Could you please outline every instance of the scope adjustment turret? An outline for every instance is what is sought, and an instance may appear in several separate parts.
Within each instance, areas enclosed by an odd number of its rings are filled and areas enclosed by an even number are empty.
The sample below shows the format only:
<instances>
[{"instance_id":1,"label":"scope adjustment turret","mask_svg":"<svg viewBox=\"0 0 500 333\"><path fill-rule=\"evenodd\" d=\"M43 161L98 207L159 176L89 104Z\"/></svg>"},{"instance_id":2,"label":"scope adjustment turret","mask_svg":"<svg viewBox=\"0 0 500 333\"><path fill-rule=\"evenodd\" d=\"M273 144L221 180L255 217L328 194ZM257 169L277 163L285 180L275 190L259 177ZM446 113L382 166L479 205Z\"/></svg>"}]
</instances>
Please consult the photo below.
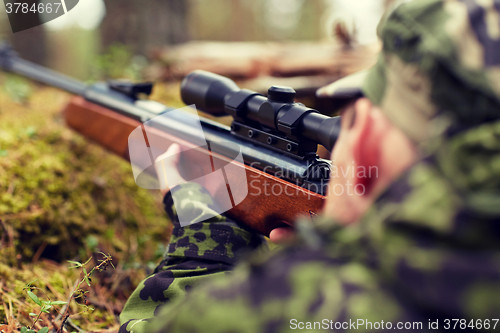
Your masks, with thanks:
<instances>
[{"instance_id":1,"label":"scope adjustment turret","mask_svg":"<svg viewBox=\"0 0 500 333\"><path fill-rule=\"evenodd\" d=\"M293 103L294 101L295 96L296 92L293 88L284 86L271 86L268 90L268 97L269 101L275 102L286 103Z\"/></svg>"}]
</instances>

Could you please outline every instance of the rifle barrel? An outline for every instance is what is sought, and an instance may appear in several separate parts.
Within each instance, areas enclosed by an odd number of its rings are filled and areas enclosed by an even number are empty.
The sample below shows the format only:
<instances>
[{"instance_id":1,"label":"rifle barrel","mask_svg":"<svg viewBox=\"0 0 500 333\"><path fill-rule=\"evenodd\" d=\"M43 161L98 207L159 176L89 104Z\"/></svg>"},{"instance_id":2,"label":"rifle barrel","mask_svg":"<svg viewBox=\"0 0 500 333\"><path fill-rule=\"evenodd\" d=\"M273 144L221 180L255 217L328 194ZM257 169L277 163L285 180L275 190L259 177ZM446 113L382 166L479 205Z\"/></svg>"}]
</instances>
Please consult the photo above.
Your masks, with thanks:
<instances>
[{"instance_id":1,"label":"rifle barrel","mask_svg":"<svg viewBox=\"0 0 500 333\"><path fill-rule=\"evenodd\" d=\"M0 68L6 71L21 75L41 83L58 88L77 95L83 95L88 86L85 83L52 70L25 60L17 56L17 54L12 50L8 44L4 43L0 43Z\"/></svg>"}]
</instances>

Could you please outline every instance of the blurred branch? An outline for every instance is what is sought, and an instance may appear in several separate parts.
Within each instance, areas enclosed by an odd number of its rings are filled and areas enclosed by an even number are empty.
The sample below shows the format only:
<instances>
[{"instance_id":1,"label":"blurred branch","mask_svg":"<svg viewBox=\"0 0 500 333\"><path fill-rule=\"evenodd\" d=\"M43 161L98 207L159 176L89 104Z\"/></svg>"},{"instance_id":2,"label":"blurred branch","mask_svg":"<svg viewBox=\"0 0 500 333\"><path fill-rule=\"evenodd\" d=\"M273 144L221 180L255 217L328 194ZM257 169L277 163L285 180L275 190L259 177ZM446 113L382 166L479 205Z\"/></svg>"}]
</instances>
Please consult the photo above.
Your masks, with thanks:
<instances>
[{"instance_id":1,"label":"blurred branch","mask_svg":"<svg viewBox=\"0 0 500 333\"><path fill-rule=\"evenodd\" d=\"M14 245L14 233L12 227L8 226L4 221L5 220L0 219L0 224L3 230L2 236L0 240L0 248L7 247L13 247ZM7 241L6 243L6 239L7 237Z\"/></svg>"}]
</instances>

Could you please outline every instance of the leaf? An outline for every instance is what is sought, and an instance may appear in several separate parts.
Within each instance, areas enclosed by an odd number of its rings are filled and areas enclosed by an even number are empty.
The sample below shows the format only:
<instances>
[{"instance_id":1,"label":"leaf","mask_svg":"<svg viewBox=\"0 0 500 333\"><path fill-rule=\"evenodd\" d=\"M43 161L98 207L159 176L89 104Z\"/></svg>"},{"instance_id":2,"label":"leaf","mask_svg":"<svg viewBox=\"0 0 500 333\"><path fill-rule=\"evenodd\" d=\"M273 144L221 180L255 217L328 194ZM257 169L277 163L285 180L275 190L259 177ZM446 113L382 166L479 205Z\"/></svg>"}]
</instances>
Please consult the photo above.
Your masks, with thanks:
<instances>
[{"instance_id":1,"label":"leaf","mask_svg":"<svg viewBox=\"0 0 500 333\"><path fill-rule=\"evenodd\" d=\"M64 301L53 301L51 302L50 303L50 304L55 305L63 305L68 303Z\"/></svg>"},{"instance_id":2,"label":"leaf","mask_svg":"<svg viewBox=\"0 0 500 333\"><path fill-rule=\"evenodd\" d=\"M46 333L50 330L49 329L48 327L45 327L41 329L37 332L40 333Z\"/></svg>"},{"instance_id":3,"label":"leaf","mask_svg":"<svg viewBox=\"0 0 500 333\"><path fill-rule=\"evenodd\" d=\"M34 313L29 313L29 316L35 317L38 315Z\"/></svg>"},{"instance_id":4,"label":"leaf","mask_svg":"<svg viewBox=\"0 0 500 333\"><path fill-rule=\"evenodd\" d=\"M88 278L88 274L86 269L84 268L86 267L83 267L83 271L85 275L84 274L84 278L88 286L90 286L90 282Z\"/></svg>"},{"instance_id":5,"label":"leaf","mask_svg":"<svg viewBox=\"0 0 500 333\"><path fill-rule=\"evenodd\" d=\"M39 279L36 279L26 284L26 288L27 286L28 288L32 286L30 285L38 280Z\"/></svg>"},{"instance_id":6,"label":"leaf","mask_svg":"<svg viewBox=\"0 0 500 333\"><path fill-rule=\"evenodd\" d=\"M21 333L37 333L33 330L29 329L26 327L22 327L21 329Z\"/></svg>"},{"instance_id":7,"label":"leaf","mask_svg":"<svg viewBox=\"0 0 500 333\"><path fill-rule=\"evenodd\" d=\"M37 304L40 306L42 306L42 304L38 297L32 292L31 291L27 291L28 296Z\"/></svg>"},{"instance_id":8,"label":"leaf","mask_svg":"<svg viewBox=\"0 0 500 333\"><path fill-rule=\"evenodd\" d=\"M78 268L83 266L80 262L72 261L68 260L68 262L75 265L76 266L69 267L71 268L78 267Z\"/></svg>"}]
</instances>

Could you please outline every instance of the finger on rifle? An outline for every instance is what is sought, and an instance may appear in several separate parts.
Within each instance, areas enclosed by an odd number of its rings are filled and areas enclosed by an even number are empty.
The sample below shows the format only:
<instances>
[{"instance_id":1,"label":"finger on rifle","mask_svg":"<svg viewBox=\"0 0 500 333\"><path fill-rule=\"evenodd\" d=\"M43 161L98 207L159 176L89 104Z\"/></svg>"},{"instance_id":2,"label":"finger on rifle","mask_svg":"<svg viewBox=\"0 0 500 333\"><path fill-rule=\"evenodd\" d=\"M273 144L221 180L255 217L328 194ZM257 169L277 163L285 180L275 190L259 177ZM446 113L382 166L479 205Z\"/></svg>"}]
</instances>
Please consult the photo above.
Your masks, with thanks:
<instances>
[{"instance_id":1,"label":"finger on rifle","mask_svg":"<svg viewBox=\"0 0 500 333\"><path fill-rule=\"evenodd\" d=\"M273 229L270 233L269 238L273 243L278 244L284 244L292 242L295 240L296 234L295 230L291 227L278 227L280 228Z\"/></svg>"},{"instance_id":2,"label":"finger on rifle","mask_svg":"<svg viewBox=\"0 0 500 333\"><path fill-rule=\"evenodd\" d=\"M166 152L158 157L155 162L155 166L157 175L160 182L160 188L164 196L171 188L172 188L184 181L178 170L178 166L180 159L180 155L182 150L180 145L174 143L168 148Z\"/></svg>"}]
</instances>

